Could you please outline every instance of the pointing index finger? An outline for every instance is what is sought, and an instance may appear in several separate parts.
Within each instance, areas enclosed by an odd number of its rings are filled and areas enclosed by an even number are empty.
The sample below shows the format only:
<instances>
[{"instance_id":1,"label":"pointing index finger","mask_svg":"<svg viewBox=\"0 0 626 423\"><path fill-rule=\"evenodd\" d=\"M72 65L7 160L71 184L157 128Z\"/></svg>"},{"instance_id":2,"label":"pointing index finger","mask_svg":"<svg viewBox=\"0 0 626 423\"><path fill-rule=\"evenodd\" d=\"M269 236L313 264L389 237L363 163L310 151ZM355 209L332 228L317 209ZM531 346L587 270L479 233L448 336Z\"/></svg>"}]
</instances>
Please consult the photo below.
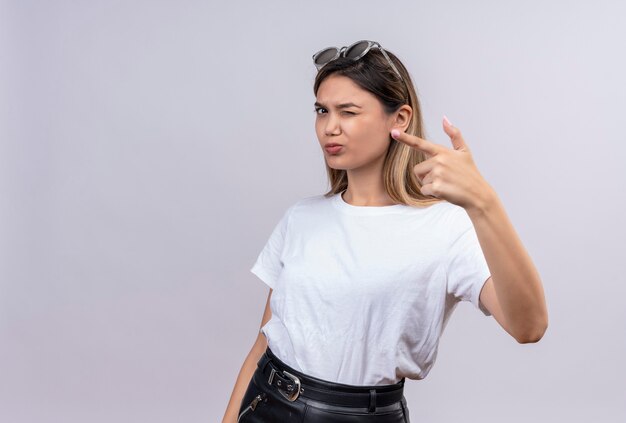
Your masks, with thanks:
<instances>
[{"instance_id":1,"label":"pointing index finger","mask_svg":"<svg viewBox=\"0 0 626 423\"><path fill-rule=\"evenodd\" d=\"M432 156L436 154L440 151L440 146L436 144L421 138L396 129L391 130L391 136L398 141L402 142L414 148L416 148L425 152Z\"/></svg>"}]
</instances>

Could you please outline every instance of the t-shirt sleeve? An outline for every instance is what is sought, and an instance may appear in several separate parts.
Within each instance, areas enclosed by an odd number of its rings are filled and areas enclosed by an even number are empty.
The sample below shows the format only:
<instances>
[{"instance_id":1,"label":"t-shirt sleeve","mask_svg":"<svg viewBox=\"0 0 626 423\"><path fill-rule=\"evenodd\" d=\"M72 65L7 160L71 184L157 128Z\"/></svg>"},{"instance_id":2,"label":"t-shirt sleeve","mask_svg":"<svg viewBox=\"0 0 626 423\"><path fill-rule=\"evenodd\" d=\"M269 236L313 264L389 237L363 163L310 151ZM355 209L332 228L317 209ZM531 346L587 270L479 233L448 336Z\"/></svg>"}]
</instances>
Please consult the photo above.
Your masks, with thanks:
<instances>
[{"instance_id":1,"label":"t-shirt sleeve","mask_svg":"<svg viewBox=\"0 0 626 423\"><path fill-rule=\"evenodd\" d=\"M288 226L289 216L293 207L289 207L275 226L263 248L257 258L250 271L257 276L271 288L274 289L278 277L283 267L283 263L281 258L284 247Z\"/></svg>"},{"instance_id":2,"label":"t-shirt sleeve","mask_svg":"<svg viewBox=\"0 0 626 423\"><path fill-rule=\"evenodd\" d=\"M489 269L472 222L465 210L461 208L455 215L452 222L452 238L448 253L446 270L447 276L447 291L460 301L469 301L486 316L492 315L479 300L481 289L491 274Z\"/></svg>"}]
</instances>

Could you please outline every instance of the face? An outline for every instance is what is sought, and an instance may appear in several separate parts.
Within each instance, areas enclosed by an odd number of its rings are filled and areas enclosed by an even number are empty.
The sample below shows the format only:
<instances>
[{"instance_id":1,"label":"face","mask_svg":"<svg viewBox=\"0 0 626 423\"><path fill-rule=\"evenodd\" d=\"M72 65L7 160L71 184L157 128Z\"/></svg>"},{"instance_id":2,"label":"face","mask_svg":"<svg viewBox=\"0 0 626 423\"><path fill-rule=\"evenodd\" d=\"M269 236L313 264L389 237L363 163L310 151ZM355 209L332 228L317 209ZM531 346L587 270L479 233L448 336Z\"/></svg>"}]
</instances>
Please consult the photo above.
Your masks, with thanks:
<instances>
[{"instance_id":1,"label":"face","mask_svg":"<svg viewBox=\"0 0 626 423\"><path fill-rule=\"evenodd\" d=\"M398 125L397 118L397 112L390 116L384 113L382 106L376 97L369 92L356 85L350 78L339 75L331 75L324 80L318 88L315 109L316 116L315 127L317 136L328 166L332 168L349 170L364 167L383 160L390 142L394 142L390 137L390 130L395 127L404 130L407 125ZM331 143L341 144L340 148L328 150L324 147ZM402 113L406 114L404 107Z\"/></svg>"}]
</instances>

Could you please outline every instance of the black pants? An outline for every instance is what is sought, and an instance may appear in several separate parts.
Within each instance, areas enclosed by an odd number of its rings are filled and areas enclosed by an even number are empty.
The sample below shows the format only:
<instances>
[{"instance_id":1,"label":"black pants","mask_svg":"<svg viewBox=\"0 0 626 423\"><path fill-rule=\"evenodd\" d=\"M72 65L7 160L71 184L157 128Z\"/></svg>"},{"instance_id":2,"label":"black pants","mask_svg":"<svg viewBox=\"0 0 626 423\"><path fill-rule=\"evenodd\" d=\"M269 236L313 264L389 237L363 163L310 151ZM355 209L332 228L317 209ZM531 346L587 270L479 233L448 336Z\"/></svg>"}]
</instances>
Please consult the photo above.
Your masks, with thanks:
<instances>
[{"instance_id":1,"label":"black pants","mask_svg":"<svg viewBox=\"0 0 626 423\"><path fill-rule=\"evenodd\" d=\"M284 422L315 423L319 422L332 423L364 422L389 423L410 423L409 412L406 400L403 394L404 378L398 383L389 385L361 386L333 383L301 373L290 367L276 357L268 347L260 359L242 400L238 421L242 423L280 423Z\"/></svg>"}]
</instances>

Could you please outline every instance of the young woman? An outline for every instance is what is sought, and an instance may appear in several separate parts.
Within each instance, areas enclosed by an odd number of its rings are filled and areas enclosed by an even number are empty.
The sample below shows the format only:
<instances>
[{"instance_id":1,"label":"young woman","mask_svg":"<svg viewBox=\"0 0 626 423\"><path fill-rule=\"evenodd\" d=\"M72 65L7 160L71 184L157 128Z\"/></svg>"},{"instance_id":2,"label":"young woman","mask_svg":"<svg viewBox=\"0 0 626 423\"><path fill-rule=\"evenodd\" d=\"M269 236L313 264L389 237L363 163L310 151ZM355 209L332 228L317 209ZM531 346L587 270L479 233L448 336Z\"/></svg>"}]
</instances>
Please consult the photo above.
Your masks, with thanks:
<instances>
[{"instance_id":1,"label":"young woman","mask_svg":"<svg viewBox=\"0 0 626 423\"><path fill-rule=\"evenodd\" d=\"M469 301L486 316L492 316L519 343L537 342L547 329L547 312L541 280L492 187L483 179L461 134L444 116L443 128L451 141L451 149L425 140L420 105L409 74L399 59L376 42L361 40L348 47L323 49L312 56L318 71L314 85L317 136L324 155L331 191L298 201L287 209L251 269L270 288L258 338L240 371L223 422L409 422L409 412L403 390L405 379L425 379L435 361L439 339L458 301Z\"/></svg>"}]
</instances>

